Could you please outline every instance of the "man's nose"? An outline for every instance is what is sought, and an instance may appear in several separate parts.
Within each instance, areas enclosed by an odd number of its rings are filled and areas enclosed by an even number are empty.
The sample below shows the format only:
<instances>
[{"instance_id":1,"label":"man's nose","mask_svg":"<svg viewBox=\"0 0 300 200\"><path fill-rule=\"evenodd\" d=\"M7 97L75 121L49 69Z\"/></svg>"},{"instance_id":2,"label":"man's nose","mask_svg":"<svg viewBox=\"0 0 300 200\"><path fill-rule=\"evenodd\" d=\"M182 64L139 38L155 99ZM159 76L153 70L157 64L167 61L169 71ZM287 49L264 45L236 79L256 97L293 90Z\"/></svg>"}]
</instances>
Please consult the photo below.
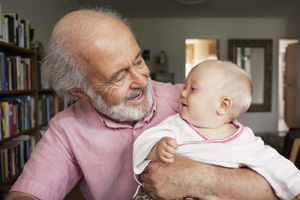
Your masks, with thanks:
<instances>
[{"instance_id":1,"label":"man's nose","mask_svg":"<svg viewBox=\"0 0 300 200\"><path fill-rule=\"evenodd\" d=\"M148 74L145 70L141 70L141 71L134 68L134 69L131 70L130 74L131 82L130 87L131 89L140 88L145 88L147 86L148 82L149 72Z\"/></svg>"}]
</instances>

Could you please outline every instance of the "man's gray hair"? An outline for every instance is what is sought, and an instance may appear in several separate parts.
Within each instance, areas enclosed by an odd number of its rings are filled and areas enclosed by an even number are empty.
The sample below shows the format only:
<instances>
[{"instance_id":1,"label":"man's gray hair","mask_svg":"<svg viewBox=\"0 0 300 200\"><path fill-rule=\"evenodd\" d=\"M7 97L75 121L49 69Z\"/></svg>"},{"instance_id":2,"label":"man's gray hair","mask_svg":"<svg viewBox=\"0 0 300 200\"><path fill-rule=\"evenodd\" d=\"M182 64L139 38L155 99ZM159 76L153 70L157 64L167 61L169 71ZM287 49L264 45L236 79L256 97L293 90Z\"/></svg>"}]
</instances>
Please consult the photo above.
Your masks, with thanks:
<instances>
[{"instance_id":1,"label":"man's gray hair","mask_svg":"<svg viewBox=\"0 0 300 200\"><path fill-rule=\"evenodd\" d=\"M42 66L43 77L46 84L50 87L60 96L76 100L79 98L68 91L71 89L79 90L85 92L91 87L88 80L87 75L80 64L76 60L67 50L62 43L54 42L53 35L45 52L45 56L43 57ZM107 7L101 7L103 8L91 9L79 9L82 10L90 10L100 12L111 16L118 19L122 22L131 30L132 34L134 34L127 20L122 18L118 13Z\"/></svg>"}]
</instances>

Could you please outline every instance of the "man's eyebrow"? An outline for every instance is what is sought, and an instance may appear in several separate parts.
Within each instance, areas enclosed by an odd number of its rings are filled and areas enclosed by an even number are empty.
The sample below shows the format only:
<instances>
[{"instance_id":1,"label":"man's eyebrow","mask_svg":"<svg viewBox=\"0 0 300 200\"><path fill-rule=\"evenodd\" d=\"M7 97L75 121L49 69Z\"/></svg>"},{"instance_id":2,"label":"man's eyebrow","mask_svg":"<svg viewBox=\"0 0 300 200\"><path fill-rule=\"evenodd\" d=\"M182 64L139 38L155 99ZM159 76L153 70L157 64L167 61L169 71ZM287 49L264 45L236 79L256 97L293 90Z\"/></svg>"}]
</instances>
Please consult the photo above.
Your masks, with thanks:
<instances>
[{"instance_id":1,"label":"man's eyebrow","mask_svg":"<svg viewBox=\"0 0 300 200\"><path fill-rule=\"evenodd\" d=\"M127 66L125 67L124 67L120 70L114 73L112 77L107 81L108 84L113 82L116 77L118 77L119 74L128 69L128 66ZM140 56L142 55L143 51L141 48L140 50L137 55L136 54L135 60Z\"/></svg>"},{"instance_id":2,"label":"man's eyebrow","mask_svg":"<svg viewBox=\"0 0 300 200\"><path fill-rule=\"evenodd\" d=\"M135 59L136 59L140 56L141 56L144 51L143 51L141 48L139 52L136 56Z\"/></svg>"},{"instance_id":3,"label":"man's eyebrow","mask_svg":"<svg viewBox=\"0 0 300 200\"><path fill-rule=\"evenodd\" d=\"M119 75L119 74L128 69L128 66L127 66L125 67L124 67L120 70L114 73L112 77L107 81L107 84L109 84L113 82Z\"/></svg>"}]
</instances>

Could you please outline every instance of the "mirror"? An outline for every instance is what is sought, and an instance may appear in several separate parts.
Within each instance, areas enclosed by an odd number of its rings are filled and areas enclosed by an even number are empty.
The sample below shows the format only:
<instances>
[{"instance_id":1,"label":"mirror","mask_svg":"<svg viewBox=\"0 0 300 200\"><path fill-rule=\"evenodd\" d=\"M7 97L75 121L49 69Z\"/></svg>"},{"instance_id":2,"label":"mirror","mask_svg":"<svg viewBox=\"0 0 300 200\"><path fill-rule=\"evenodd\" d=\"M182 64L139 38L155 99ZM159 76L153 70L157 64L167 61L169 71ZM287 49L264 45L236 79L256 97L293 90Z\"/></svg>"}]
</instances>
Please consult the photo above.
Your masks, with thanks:
<instances>
[{"instance_id":1,"label":"mirror","mask_svg":"<svg viewBox=\"0 0 300 200\"><path fill-rule=\"evenodd\" d=\"M252 103L247 112L271 112L271 101L272 79L272 40L242 39L228 39L228 59L244 69L252 76L253 92Z\"/></svg>"}]
</instances>

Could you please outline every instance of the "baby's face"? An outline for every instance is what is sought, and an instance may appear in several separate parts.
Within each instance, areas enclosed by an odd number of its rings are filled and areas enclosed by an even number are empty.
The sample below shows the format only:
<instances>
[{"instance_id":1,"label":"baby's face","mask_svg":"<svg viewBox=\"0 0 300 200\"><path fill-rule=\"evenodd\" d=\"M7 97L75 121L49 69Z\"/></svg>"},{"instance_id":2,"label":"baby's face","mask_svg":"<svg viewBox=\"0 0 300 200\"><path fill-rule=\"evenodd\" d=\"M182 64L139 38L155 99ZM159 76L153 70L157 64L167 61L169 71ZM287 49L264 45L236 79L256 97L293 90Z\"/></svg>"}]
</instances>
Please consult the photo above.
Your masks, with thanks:
<instances>
[{"instance_id":1,"label":"baby's face","mask_svg":"<svg viewBox=\"0 0 300 200\"><path fill-rule=\"evenodd\" d=\"M191 71L187 79L186 83L185 88L181 93L179 101L179 110L182 118L197 127L202 128L206 128L211 127L210 123L213 123L219 105L222 97L220 91L221 89L220 80L218 80L219 76L211 70L207 68L197 67Z\"/></svg>"}]
</instances>

